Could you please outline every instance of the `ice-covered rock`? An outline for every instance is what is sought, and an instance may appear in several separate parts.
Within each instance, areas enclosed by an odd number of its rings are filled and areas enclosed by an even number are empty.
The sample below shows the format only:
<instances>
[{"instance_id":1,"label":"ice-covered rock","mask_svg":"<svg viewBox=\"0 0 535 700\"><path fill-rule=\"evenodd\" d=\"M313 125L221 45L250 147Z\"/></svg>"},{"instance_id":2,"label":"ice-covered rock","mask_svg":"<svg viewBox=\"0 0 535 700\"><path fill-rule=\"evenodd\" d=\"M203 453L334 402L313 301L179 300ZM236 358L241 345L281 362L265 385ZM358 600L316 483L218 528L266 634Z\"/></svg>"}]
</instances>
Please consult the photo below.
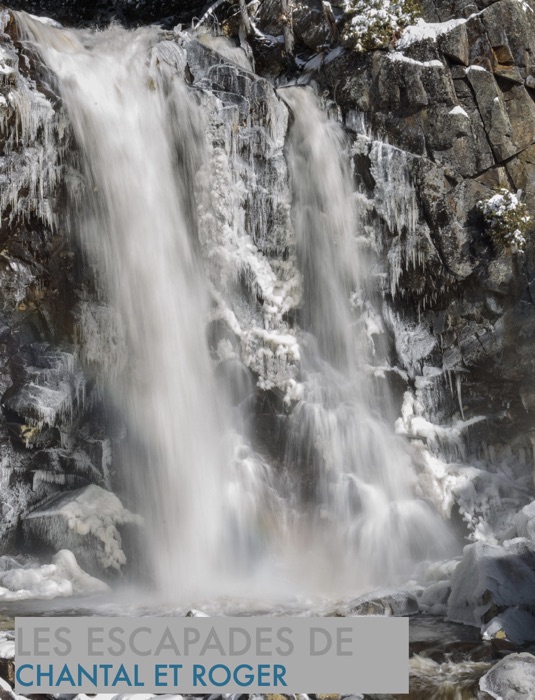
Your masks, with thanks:
<instances>
[{"instance_id":1,"label":"ice-covered rock","mask_svg":"<svg viewBox=\"0 0 535 700\"><path fill-rule=\"evenodd\" d=\"M6 392L2 398L2 406L13 436L27 448L47 446L48 442L54 439L51 428L57 428L61 431L73 421L76 410L83 407L85 392L85 381L82 371L73 354L57 350L44 343L34 343L23 348L14 360L21 368L16 374L16 381Z\"/></svg>"},{"instance_id":2,"label":"ice-covered rock","mask_svg":"<svg viewBox=\"0 0 535 700\"><path fill-rule=\"evenodd\" d=\"M188 610L185 615L187 617L209 617L209 615L208 614L193 608L189 610Z\"/></svg>"},{"instance_id":3,"label":"ice-covered rock","mask_svg":"<svg viewBox=\"0 0 535 700\"><path fill-rule=\"evenodd\" d=\"M448 599L451 592L451 585L448 580L444 580L432 584L424 590L419 598L419 604L422 609L423 610L431 614L437 614L442 615L446 613Z\"/></svg>"},{"instance_id":4,"label":"ice-covered rock","mask_svg":"<svg viewBox=\"0 0 535 700\"><path fill-rule=\"evenodd\" d=\"M437 562L428 563L423 572L423 581L428 582L441 582L446 579L450 579L458 565L460 564L460 558L456 558Z\"/></svg>"},{"instance_id":5,"label":"ice-covered rock","mask_svg":"<svg viewBox=\"0 0 535 700\"><path fill-rule=\"evenodd\" d=\"M14 666L15 652L15 637L14 632L6 631L8 632L0 632L0 689L5 689L2 681L14 684L14 674L15 670ZM7 700L4 696L2 700Z\"/></svg>"},{"instance_id":6,"label":"ice-covered rock","mask_svg":"<svg viewBox=\"0 0 535 700\"><path fill-rule=\"evenodd\" d=\"M535 617L530 613L515 606L507 609L495 617L486 625L482 627L482 635L484 639L506 639L516 644L521 644L527 641L535 641Z\"/></svg>"},{"instance_id":7,"label":"ice-covered rock","mask_svg":"<svg viewBox=\"0 0 535 700\"><path fill-rule=\"evenodd\" d=\"M516 515L515 522L515 527L517 536L526 538L535 543L535 501L532 501L531 503L523 507L521 511Z\"/></svg>"},{"instance_id":8,"label":"ice-covered rock","mask_svg":"<svg viewBox=\"0 0 535 700\"><path fill-rule=\"evenodd\" d=\"M528 653L510 654L500 661L487 672L480 680L479 688L496 700L525 700L533 696L533 690L535 686L535 656Z\"/></svg>"},{"instance_id":9,"label":"ice-covered rock","mask_svg":"<svg viewBox=\"0 0 535 700\"><path fill-rule=\"evenodd\" d=\"M61 549L70 549L76 551L83 568L93 573L110 574L120 569L126 562L126 556L122 548L122 541L119 527L129 525L140 525L142 521L140 517L127 510L116 495L96 485L91 485L84 488L55 496L29 514L23 521L23 528L29 544L54 551Z\"/></svg>"},{"instance_id":10,"label":"ice-covered rock","mask_svg":"<svg viewBox=\"0 0 535 700\"><path fill-rule=\"evenodd\" d=\"M24 696L17 696L14 692L8 680L14 683L14 670L10 678L9 674L0 676L0 694L3 700L19 700ZM14 669L14 665L12 668Z\"/></svg>"},{"instance_id":11,"label":"ice-covered rock","mask_svg":"<svg viewBox=\"0 0 535 700\"><path fill-rule=\"evenodd\" d=\"M451 621L478 626L487 622L503 609L511 606L520 605L528 606L535 604L535 552L528 541L524 539L517 539L506 542L503 546L486 544L480 541L465 547L461 563L456 569L451 580L452 590L448 603L448 616Z\"/></svg>"},{"instance_id":12,"label":"ice-covered rock","mask_svg":"<svg viewBox=\"0 0 535 700\"><path fill-rule=\"evenodd\" d=\"M0 659L13 659L15 656L15 645L14 634L11 632L0 632Z\"/></svg>"},{"instance_id":13,"label":"ice-covered rock","mask_svg":"<svg viewBox=\"0 0 535 700\"><path fill-rule=\"evenodd\" d=\"M397 617L413 615L419 613L419 606L416 596L407 591L396 589L379 589L358 597L339 607L336 612L336 616L348 616L371 615L393 616Z\"/></svg>"},{"instance_id":14,"label":"ice-covered rock","mask_svg":"<svg viewBox=\"0 0 535 700\"><path fill-rule=\"evenodd\" d=\"M74 554L68 550L61 550L53 558L51 564L43 565L28 565L16 568L0 573L0 600L22 600L31 598L48 599L65 596L78 595L90 595L107 592L109 588L105 583L91 576L81 569L77 562ZM0 654L9 654L11 648L7 640L5 644L0 644Z\"/></svg>"}]
</instances>

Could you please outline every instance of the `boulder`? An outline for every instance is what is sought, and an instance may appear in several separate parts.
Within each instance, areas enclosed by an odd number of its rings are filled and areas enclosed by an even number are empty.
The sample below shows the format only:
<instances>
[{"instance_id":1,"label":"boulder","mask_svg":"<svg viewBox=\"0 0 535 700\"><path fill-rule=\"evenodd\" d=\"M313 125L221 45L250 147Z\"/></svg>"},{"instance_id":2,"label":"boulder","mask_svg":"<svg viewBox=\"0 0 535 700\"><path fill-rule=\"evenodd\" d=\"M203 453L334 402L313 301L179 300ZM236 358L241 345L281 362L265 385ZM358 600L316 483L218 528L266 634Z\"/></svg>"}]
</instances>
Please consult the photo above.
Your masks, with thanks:
<instances>
[{"instance_id":1,"label":"boulder","mask_svg":"<svg viewBox=\"0 0 535 700\"><path fill-rule=\"evenodd\" d=\"M535 617L530 613L515 606L507 609L495 617L487 624L482 627L482 633L483 639L505 639L515 644L521 644L525 642L531 642L535 641Z\"/></svg>"},{"instance_id":2,"label":"boulder","mask_svg":"<svg viewBox=\"0 0 535 700\"><path fill-rule=\"evenodd\" d=\"M497 663L480 679L479 686L481 690L496 700L525 700L531 697L535 686L535 656L528 653L511 654Z\"/></svg>"},{"instance_id":3,"label":"boulder","mask_svg":"<svg viewBox=\"0 0 535 700\"><path fill-rule=\"evenodd\" d=\"M448 618L455 622L478 626L488 622L506 608L517 605L526 606L535 606L535 551L528 540L519 538L507 542L502 546L477 542L464 548L462 561L453 574L451 582L452 590L448 602Z\"/></svg>"},{"instance_id":4,"label":"boulder","mask_svg":"<svg viewBox=\"0 0 535 700\"><path fill-rule=\"evenodd\" d=\"M335 614L342 617L349 616L374 615L400 617L413 615L419 613L419 606L416 596L407 591L396 589L386 589L382 590L376 590L358 597L343 605L338 608Z\"/></svg>"}]
</instances>

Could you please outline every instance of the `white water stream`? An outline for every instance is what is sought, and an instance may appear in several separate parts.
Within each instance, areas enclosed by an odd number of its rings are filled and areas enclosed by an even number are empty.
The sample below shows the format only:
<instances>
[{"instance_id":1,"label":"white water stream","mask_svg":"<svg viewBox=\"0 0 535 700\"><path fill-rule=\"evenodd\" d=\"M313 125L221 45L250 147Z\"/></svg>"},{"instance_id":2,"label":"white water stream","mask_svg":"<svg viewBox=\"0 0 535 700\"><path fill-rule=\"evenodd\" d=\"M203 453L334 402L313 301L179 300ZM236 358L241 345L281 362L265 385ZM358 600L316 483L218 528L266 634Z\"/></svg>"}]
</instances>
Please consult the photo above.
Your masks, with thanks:
<instances>
[{"instance_id":1,"label":"white water stream","mask_svg":"<svg viewBox=\"0 0 535 700\"><path fill-rule=\"evenodd\" d=\"M302 88L288 88L280 91L293 112L294 120L290 133L288 157L294 200L293 207L298 256L304 277L305 293L302 325L310 334L303 353L304 397L293 410L286 461L288 471L301 464L303 470L297 479L305 485L305 496L308 500L309 536L313 542L323 541L339 577L344 572L358 576L362 585L377 585L409 574L416 561L443 555L452 543L446 526L427 503L415 497L415 474L406 445L394 435L381 417L377 392L370 369L382 350L366 333L366 301L372 288L368 260L357 244L354 188L348 162L344 157L345 139L341 126L328 120L318 107L313 92ZM374 364L384 364L381 356Z\"/></svg>"}]
</instances>

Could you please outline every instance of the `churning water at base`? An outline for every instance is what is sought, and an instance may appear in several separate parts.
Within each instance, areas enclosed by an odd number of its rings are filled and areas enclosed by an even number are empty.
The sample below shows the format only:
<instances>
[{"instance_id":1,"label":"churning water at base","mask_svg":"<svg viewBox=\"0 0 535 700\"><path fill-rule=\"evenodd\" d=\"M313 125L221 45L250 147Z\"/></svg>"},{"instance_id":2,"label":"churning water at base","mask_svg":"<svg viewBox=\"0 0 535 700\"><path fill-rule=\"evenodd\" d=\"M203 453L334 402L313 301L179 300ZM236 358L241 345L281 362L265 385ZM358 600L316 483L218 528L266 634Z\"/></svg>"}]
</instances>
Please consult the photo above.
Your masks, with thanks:
<instances>
[{"instance_id":1,"label":"churning water at base","mask_svg":"<svg viewBox=\"0 0 535 700\"><path fill-rule=\"evenodd\" d=\"M305 292L301 320L305 335L302 364L302 394L289 419L284 475L279 475L256 454L229 418L229 404L216 385L205 333L210 301L209 285L202 268L196 234L195 176L206 157L202 114L182 76L178 44L162 40L155 27L131 32L116 27L97 33L54 29L19 13L18 22L55 77L74 132L87 185L77 209L78 233L103 298L114 308L125 344L126 367L116 366L103 347L101 379L126 427L127 447L122 457L146 520L153 568L160 588L167 596L202 591L224 592L222 580L241 560L249 577L259 556L270 562L268 552L297 551L318 552L314 566L332 569L334 581L346 573L353 585L385 583L409 572L415 560L440 555L449 539L445 526L426 503L414 497L414 478L408 452L381 421L373 384L365 369L371 362L363 311L370 281L356 247L352 176L344 160L342 130L325 119L310 92L297 88L281 91L293 114L287 156L293 191L293 221ZM252 530L269 521L270 536L262 543ZM232 462L237 443L241 457L241 472Z\"/></svg>"}]
</instances>

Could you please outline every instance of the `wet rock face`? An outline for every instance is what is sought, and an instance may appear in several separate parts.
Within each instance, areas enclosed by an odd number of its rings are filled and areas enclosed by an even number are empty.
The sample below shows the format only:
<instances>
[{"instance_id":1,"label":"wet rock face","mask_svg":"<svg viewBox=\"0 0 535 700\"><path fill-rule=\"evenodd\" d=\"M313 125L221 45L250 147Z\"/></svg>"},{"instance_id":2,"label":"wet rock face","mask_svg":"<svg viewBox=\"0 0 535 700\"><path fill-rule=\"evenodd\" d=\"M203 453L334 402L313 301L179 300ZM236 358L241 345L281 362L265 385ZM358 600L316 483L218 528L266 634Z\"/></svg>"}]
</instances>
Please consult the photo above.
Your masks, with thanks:
<instances>
[{"instance_id":1,"label":"wet rock face","mask_svg":"<svg viewBox=\"0 0 535 700\"><path fill-rule=\"evenodd\" d=\"M0 59L2 66L0 85L0 164L2 183L0 198L0 284L2 291L0 303L0 535L3 552L14 547L21 515L43 498L65 489L81 487L93 482L104 484L109 458L109 442L102 426L98 401L91 402L92 387L75 356L74 309L79 297L87 296L89 291L74 241L66 235L67 221L61 213L66 210L66 194L63 178L57 176L62 167L59 152L71 149L70 131L56 98L42 82L42 75L34 56L21 52L14 24L8 12L0 9Z\"/></svg>"},{"instance_id":2,"label":"wet rock face","mask_svg":"<svg viewBox=\"0 0 535 700\"><path fill-rule=\"evenodd\" d=\"M127 25L141 25L153 23L159 23L170 28L180 22L189 23L193 17L201 17L203 8L207 3L202 0L186 0L178 3L167 0L96 0L90 3L78 0L15 0L7 4L13 10L23 10L33 14L50 17L62 23L72 26L80 26L90 24L107 24L113 20L117 20Z\"/></svg>"}]
</instances>

